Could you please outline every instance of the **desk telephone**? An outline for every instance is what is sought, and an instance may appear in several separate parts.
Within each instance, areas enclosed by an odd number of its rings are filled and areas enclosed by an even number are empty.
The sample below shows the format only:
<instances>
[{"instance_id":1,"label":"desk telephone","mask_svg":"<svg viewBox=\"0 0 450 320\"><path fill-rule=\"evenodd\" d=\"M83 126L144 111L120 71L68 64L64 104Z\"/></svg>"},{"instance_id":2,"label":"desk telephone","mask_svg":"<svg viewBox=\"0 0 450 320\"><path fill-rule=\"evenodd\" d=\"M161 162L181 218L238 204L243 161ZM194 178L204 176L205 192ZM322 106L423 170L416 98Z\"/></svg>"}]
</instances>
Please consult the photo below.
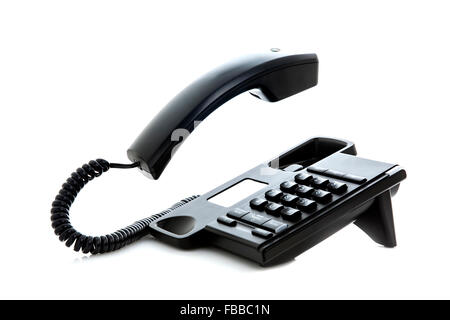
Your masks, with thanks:
<instances>
[{"instance_id":1,"label":"desk telephone","mask_svg":"<svg viewBox=\"0 0 450 320\"><path fill-rule=\"evenodd\" d=\"M271 102L279 101L316 85L318 80L318 60L316 54L284 54L275 50L265 54L255 55L235 60L206 74L179 93L148 125L129 148L127 154L132 164L110 163L102 159L93 160L79 168L67 179L52 204L51 219L55 233L66 245L84 253L98 254L117 250L149 234L158 239L182 248L191 248L204 245L213 245L247 258L264 266L276 264L292 259L352 222L358 226L376 242L387 247L396 247L396 241L391 202L391 197L396 194L400 182L406 178L406 171L396 165L357 157L355 145L349 141L323 137L312 138L283 153L272 161L263 163L201 196L193 196L182 200L166 210L136 222L129 226L107 235L94 237L81 234L71 225L69 214L71 205L82 188L91 180L112 168L137 168L153 179L159 178L175 151L194 129L196 124L233 97L248 91L257 98ZM218 199L232 190L237 190L244 185L257 186L249 193L239 193L240 198L224 205Z\"/></svg>"}]
</instances>

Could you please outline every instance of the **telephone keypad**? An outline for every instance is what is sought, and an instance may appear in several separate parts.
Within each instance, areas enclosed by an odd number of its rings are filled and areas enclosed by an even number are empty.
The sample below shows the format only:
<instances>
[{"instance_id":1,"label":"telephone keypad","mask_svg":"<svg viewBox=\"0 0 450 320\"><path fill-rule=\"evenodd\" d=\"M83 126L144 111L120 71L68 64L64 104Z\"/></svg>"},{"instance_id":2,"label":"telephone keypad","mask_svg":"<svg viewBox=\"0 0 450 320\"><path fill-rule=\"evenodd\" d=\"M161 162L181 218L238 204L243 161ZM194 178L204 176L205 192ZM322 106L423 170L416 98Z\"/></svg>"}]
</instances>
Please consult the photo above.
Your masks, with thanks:
<instances>
[{"instance_id":1,"label":"telephone keypad","mask_svg":"<svg viewBox=\"0 0 450 320\"><path fill-rule=\"evenodd\" d=\"M279 189L275 187L266 191L262 194L250 200L249 204L250 210L238 208L229 211L226 216L221 216L216 220L221 224L234 227L238 222L251 225L251 233L256 236L261 238L268 239L296 225L301 221L311 216L323 211L328 204L337 199L348 191L349 185L341 181L337 181L328 178L334 171L319 167L313 167L312 170L307 169L301 172L297 172L293 179L279 182ZM346 173L339 173L339 180L345 180ZM355 180L361 181L355 176ZM331 171L329 176L327 171Z\"/></svg>"},{"instance_id":2,"label":"telephone keypad","mask_svg":"<svg viewBox=\"0 0 450 320\"><path fill-rule=\"evenodd\" d=\"M308 214L312 214L323 209L323 206L329 203L333 200L333 194L337 196L341 195L349 189L346 183L330 180L320 175L326 175L327 169L319 167L313 167L312 170L308 170L297 174L294 178L295 181L290 180L284 181L279 184L279 189L270 189L264 193L264 198L255 198L250 201L250 208L266 213L268 220L264 221L262 214L242 216L236 219L267 229L276 234L290 227L290 223L299 221L304 217L305 219L308 215L302 216L303 213ZM289 223L284 223L269 217L273 217L287 221ZM319 175L312 175L307 172L319 173ZM346 176L342 172L341 177ZM275 227L281 224L281 227Z\"/></svg>"}]
</instances>

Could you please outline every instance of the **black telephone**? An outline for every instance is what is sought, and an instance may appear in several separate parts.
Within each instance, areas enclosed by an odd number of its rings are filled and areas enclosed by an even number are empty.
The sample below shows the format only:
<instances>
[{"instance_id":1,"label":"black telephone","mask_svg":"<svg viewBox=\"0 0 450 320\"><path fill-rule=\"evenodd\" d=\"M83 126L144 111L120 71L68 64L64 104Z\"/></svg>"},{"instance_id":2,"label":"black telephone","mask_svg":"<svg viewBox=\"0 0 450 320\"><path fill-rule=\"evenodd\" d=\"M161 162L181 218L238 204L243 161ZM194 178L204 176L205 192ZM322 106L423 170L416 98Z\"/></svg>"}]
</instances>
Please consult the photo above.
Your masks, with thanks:
<instances>
[{"instance_id":1,"label":"black telephone","mask_svg":"<svg viewBox=\"0 0 450 320\"><path fill-rule=\"evenodd\" d=\"M94 237L81 234L70 223L69 210L79 191L91 180L111 168L138 168L154 179L158 179L178 147L195 128L196 122L203 120L216 109L232 98L246 91L263 100L275 102L315 86L318 79L318 60L316 54L303 54L289 55L274 50L265 54L255 55L233 61L205 75L178 94L148 125L128 150L128 154L131 164L110 163L102 159L93 160L79 168L66 180L52 205L51 214L52 226L59 237L68 247L74 245L74 250L94 254L116 250L149 234L168 243L184 248L188 248L211 244L255 261L261 265L273 265L293 258L347 225L353 222L369 235L374 241L388 247L394 247L396 242L391 203L391 196L396 194L400 182L406 178L406 172L400 166L357 157L354 144L348 141L322 137L312 138L287 151L269 163L263 163L203 195L186 198L168 209L108 235ZM223 202L229 192L240 195L239 199ZM243 186L250 189L243 194L241 190Z\"/></svg>"}]
</instances>

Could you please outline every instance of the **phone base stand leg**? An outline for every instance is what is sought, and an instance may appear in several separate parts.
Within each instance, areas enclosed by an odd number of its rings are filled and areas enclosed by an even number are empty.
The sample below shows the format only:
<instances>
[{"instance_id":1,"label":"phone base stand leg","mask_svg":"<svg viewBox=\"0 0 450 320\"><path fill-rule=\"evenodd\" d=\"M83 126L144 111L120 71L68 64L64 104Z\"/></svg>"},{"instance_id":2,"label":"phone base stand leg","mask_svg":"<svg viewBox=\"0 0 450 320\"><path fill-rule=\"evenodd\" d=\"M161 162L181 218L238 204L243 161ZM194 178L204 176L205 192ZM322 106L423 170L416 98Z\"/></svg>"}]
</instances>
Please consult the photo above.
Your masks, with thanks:
<instances>
[{"instance_id":1,"label":"phone base stand leg","mask_svg":"<svg viewBox=\"0 0 450 320\"><path fill-rule=\"evenodd\" d=\"M387 190L376 198L372 205L362 214L357 219L354 223L366 233L374 241L386 247L395 247L397 243L396 242L395 229L394 224L390 190Z\"/></svg>"}]
</instances>

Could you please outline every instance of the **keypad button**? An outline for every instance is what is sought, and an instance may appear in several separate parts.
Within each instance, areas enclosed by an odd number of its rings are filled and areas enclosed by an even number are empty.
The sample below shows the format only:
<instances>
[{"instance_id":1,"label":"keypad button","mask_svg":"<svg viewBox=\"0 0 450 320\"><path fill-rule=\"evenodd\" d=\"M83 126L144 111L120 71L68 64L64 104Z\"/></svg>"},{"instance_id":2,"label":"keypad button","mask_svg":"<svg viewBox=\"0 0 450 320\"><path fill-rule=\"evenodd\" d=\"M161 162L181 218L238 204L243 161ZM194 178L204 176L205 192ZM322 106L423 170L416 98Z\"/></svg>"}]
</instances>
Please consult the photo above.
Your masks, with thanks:
<instances>
[{"instance_id":1,"label":"keypad button","mask_svg":"<svg viewBox=\"0 0 450 320\"><path fill-rule=\"evenodd\" d=\"M317 207L317 203L314 201L309 199L301 198L297 201L297 207L301 210L305 212L310 213L315 211Z\"/></svg>"},{"instance_id":2,"label":"keypad button","mask_svg":"<svg viewBox=\"0 0 450 320\"><path fill-rule=\"evenodd\" d=\"M221 216L217 218L217 221L222 224L229 226L236 226L237 222L234 220L225 216Z\"/></svg>"},{"instance_id":3,"label":"keypad button","mask_svg":"<svg viewBox=\"0 0 450 320\"><path fill-rule=\"evenodd\" d=\"M263 211L265 206L266 206L268 202L266 199L262 198L255 198L250 201L250 207L256 210Z\"/></svg>"},{"instance_id":4,"label":"keypad button","mask_svg":"<svg viewBox=\"0 0 450 320\"><path fill-rule=\"evenodd\" d=\"M312 198L316 201L320 203L327 203L331 201L332 199L332 195L330 192L322 190L315 190L312 194Z\"/></svg>"},{"instance_id":5,"label":"keypad button","mask_svg":"<svg viewBox=\"0 0 450 320\"><path fill-rule=\"evenodd\" d=\"M280 184L280 189L285 192L292 193L294 193L296 188L297 188L298 184L293 181L286 181Z\"/></svg>"},{"instance_id":6,"label":"keypad button","mask_svg":"<svg viewBox=\"0 0 450 320\"><path fill-rule=\"evenodd\" d=\"M234 208L236 209L233 209L227 213L227 216L232 218L239 219L243 216L249 213L250 212L239 208Z\"/></svg>"},{"instance_id":7,"label":"keypad button","mask_svg":"<svg viewBox=\"0 0 450 320\"><path fill-rule=\"evenodd\" d=\"M279 216L281 211L283 208L283 206L279 204L275 203L268 203L265 208L265 211L269 214L275 216Z\"/></svg>"},{"instance_id":8,"label":"keypad button","mask_svg":"<svg viewBox=\"0 0 450 320\"><path fill-rule=\"evenodd\" d=\"M319 177L314 177L311 182L311 185L316 188L318 188L325 189L328 185L330 180Z\"/></svg>"},{"instance_id":9,"label":"keypad button","mask_svg":"<svg viewBox=\"0 0 450 320\"><path fill-rule=\"evenodd\" d=\"M309 167L308 167L307 171L310 172L317 173L321 174L319 173L323 173L328 170L326 169L328 168L325 168L317 166L311 166Z\"/></svg>"},{"instance_id":10,"label":"keypad button","mask_svg":"<svg viewBox=\"0 0 450 320\"><path fill-rule=\"evenodd\" d=\"M281 190L277 189L270 189L272 190L268 190L265 194L266 199L277 202L281 200L280 199L283 194Z\"/></svg>"},{"instance_id":11,"label":"keypad button","mask_svg":"<svg viewBox=\"0 0 450 320\"><path fill-rule=\"evenodd\" d=\"M254 235L262 238L267 239L271 238L273 235L274 234L270 232L262 229L257 228L252 230L252 234Z\"/></svg>"},{"instance_id":12,"label":"keypad button","mask_svg":"<svg viewBox=\"0 0 450 320\"><path fill-rule=\"evenodd\" d=\"M288 194L284 194L281 198L281 202L285 205L287 206L294 207L299 197L294 195Z\"/></svg>"},{"instance_id":13,"label":"keypad button","mask_svg":"<svg viewBox=\"0 0 450 320\"><path fill-rule=\"evenodd\" d=\"M335 181L331 181L328 186L328 190L336 194L340 194L344 193L347 189L348 188L346 184L344 183L337 182Z\"/></svg>"},{"instance_id":14,"label":"keypad button","mask_svg":"<svg viewBox=\"0 0 450 320\"><path fill-rule=\"evenodd\" d=\"M274 233L279 233L283 231L288 228L288 225L284 223L271 219L261 226L269 230Z\"/></svg>"},{"instance_id":15,"label":"keypad button","mask_svg":"<svg viewBox=\"0 0 450 320\"><path fill-rule=\"evenodd\" d=\"M356 183L361 184L367 181L367 179L363 177L358 176L351 174L345 174L343 177L343 179L348 180L348 181Z\"/></svg>"},{"instance_id":16,"label":"keypad button","mask_svg":"<svg viewBox=\"0 0 450 320\"><path fill-rule=\"evenodd\" d=\"M303 166L302 166L298 164L292 164L282 170L290 172L295 172L303 169Z\"/></svg>"},{"instance_id":17,"label":"keypad button","mask_svg":"<svg viewBox=\"0 0 450 320\"><path fill-rule=\"evenodd\" d=\"M309 185L309 184L313 177L312 175L305 173L300 173L296 175L295 178L294 178L297 183L304 185Z\"/></svg>"},{"instance_id":18,"label":"keypad button","mask_svg":"<svg viewBox=\"0 0 450 320\"><path fill-rule=\"evenodd\" d=\"M261 225L270 220L271 219L267 216L259 214L249 213L241 218L241 220L249 223L255 225Z\"/></svg>"},{"instance_id":19,"label":"keypad button","mask_svg":"<svg viewBox=\"0 0 450 320\"><path fill-rule=\"evenodd\" d=\"M296 194L300 196L301 197L310 197L314 190L313 188L303 185L299 185L296 190Z\"/></svg>"},{"instance_id":20,"label":"keypad button","mask_svg":"<svg viewBox=\"0 0 450 320\"><path fill-rule=\"evenodd\" d=\"M292 208L284 208L281 212L281 216L285 219L291 221L299 220L301 218L301 214L302 214L300 210Z\"/></svg>"}]
</instances>

